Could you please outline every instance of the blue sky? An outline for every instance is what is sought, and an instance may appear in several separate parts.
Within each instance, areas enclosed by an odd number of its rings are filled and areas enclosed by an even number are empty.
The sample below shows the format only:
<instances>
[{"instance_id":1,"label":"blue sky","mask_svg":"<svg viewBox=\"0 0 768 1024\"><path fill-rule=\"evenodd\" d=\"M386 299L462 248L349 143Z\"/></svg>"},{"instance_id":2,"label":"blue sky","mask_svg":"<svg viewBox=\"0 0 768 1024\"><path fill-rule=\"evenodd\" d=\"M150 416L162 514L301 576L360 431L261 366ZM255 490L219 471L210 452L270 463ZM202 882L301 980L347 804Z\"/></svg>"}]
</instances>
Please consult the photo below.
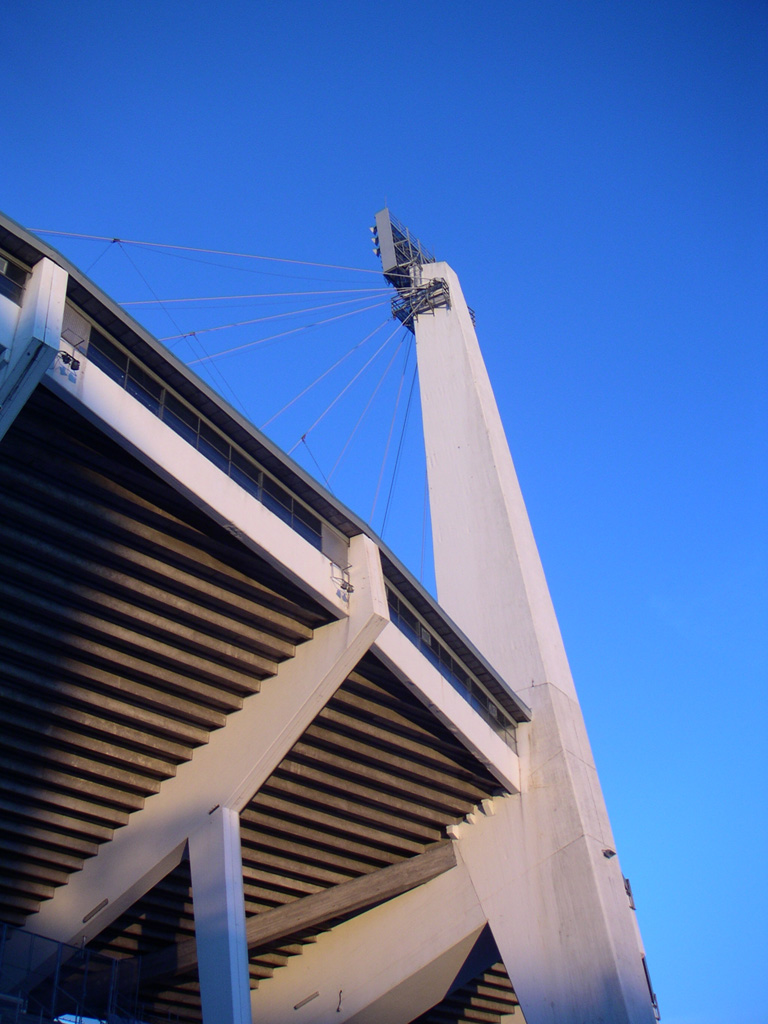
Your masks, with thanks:
<instances>
[{"instance_id":1,"label":"blue sky","mask_svg":"<svg viewBox=\"0 0 768 1024\"><path fill-rule=\"evenodd\" d=\"M392 332L382 292L340 294L344 289L381 288L367 228L384 202L461 276L498 399L579 690L625 873L631 877L653 980L667 1024L765 1022L766 711L768 370L767 6L757 2L395 2L177 3L34 2L4 12L5 103L0 207L26 227L148 241L357 268L350 271L46 236L119 301L262 293L269 298L128 307L161 337L323 305L328 309L172 341L175 352L190 360L370 304L372 309L196 365L259 425L350 349L351 356L267 429L289 449ZM373 525L381 531L397 447L403 442L383 538L431 586L431 559L423 553L424 477L416 399L402 431L414 356L397 332L294 454L308 469L328 475L391 359L391 367L330 481L338 497L368 519L381 474ZM288 291L340 292L334 295L284 297Z\"/></svg>"}]
</instances>

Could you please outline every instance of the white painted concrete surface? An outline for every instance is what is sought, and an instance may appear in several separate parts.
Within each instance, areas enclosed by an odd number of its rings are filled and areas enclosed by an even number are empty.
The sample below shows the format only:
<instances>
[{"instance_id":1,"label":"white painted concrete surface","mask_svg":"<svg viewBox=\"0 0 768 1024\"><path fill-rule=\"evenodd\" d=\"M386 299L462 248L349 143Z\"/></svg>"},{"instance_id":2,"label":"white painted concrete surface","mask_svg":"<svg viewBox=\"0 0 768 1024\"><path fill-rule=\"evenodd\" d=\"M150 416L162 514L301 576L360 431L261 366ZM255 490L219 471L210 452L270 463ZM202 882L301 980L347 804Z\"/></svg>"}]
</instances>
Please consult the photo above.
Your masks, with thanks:
<instances>
[{"instance_id":1,"label":"white painted concrete surface","mask_svg":"<svg viewBox=\"0 0 768 1024\"><path fill-rule=\"evenodd\" d=\"M239 813L228 808L219 807L210 812L189 839L189 851L202 1012L205 1024L250 1024L250 988L242 880L243 874L240 841Z\"/></svg>"},{"instance_id":2,"label":"white painted concrete surface","mask_svg":"<svg viewBox=\"0 0 768 1024\"><path fill-rule=\"evenodd\" d=\"M65 303L68 276L64 270L47 258L43 258L35 266L30 274L23 292L20 308L3 297L3 304L0 308L0 438L2 438L54 359L59 346ZM17 310L17 317L13 316L13 307Z\"/></svg>"},{"instance_id":3,"label":"white painted concrete surface","mask_svg":"<svg viewBox=\"0 0 768 1024\"><path fill-rule=\"evenodd\" d=\"M442 605L517 694L533 709L533 723L519 728L519 758L389 621L378 549L365 535L350 541L352 596L338 593L328 560L93 365L84 365L75 380L49 374L49 386L339 617L306 644L189 761L36 915L35 930L75 945L103 929L178 862L189 839L206 1024L257 1022L404 1024L439 1000L488 920L529 1024L649 1024L654 1018L642 968L639 934L626 898L618 858L606 859L601 851L615 847L570 670L488 376L456 275L444 263L424 266L423 275L448 280L452 306L417 317L416 329L439 598ZM494 814L478 814L458 831L459 867L326 933L251 995L243 992L244 929L237 815L372 645L387 664L514 795L493 800ZM39 330L60 332L53 305ZM109 902L86 926L79 923L105 897ZM53 267L50 287L63 297L59 268Z\"/></svg>"},{"instance_id":4,"label":"white painted concrete surface","mask_svg":"<svg viewBox=\"0 0 768 1024\"><path fill-rule=\"evenodd\" d=\"M506 789L517 793L520 787L520 772L518 755L471 706L468 702L443 676L392 621L375 640L374 650L391 670L430 710L488 769Z\"/></svg>"},{"instance_id":5,"label":"white painted concrete surface","mask_svg":"<svg viewBox=\"0 0 768 1024\"><path fill-rule=\"evenodd\" d=\"M405 1024L442 999L486 922L466 868L458 867L319 936L316 943L305 947L301 956L292 958L251 996L254 1024L285 1024L286 1020L303 1024L327 1024L331 1021L359 1024ZM295 1011L296 1004L317 992L317 996Z\"/></svg>"},{"instance_id":6,"label":"white painted concrete surface","mask_svg":"<svg viewBox=\"0 0 768 1024\"><path fill-rule=\"evenodd\" d=\"M52 372L46 378L48 386L132 454L245 544L286 575L302 589L334 613L346 614L346 599L333 582L330 560L133 397L95 365L85 359L74 384Z\"/></svg>"},{"instance_id":7,"label":"white painted concrete surface","mask_svg":"<svg viewBox=\"0 0 768 1024\"><path fill-rule=\"evenodd\" d=\"M423 279L444 278L449 284L451 306L417 316L416 333L439 602L512 688L533 710L532 724L520 728L521 794L501 801L498 813L461 830L460 848L529 1024L638 1024L655 1020L642 968L638 936L616 857L607 861L601 850L615 847L581 713L541 564L488 376L457 277L445 263L423 266Z\"/></svg>"}]
</instances>

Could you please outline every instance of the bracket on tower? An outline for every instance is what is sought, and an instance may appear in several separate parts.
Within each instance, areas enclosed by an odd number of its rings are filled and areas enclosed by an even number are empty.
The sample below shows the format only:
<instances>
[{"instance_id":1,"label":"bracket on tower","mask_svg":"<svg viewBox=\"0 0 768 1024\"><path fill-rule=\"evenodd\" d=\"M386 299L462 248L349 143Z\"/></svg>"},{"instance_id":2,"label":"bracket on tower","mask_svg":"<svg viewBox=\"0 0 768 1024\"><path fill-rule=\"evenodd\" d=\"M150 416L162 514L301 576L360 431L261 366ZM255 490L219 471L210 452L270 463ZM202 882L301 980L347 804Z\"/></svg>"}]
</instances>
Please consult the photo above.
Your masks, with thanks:
<instances>
[{"instance_id":1,"label":"bracket on tower","mask_svg":"<svg viewBox=\"0 0 768 1024\"><path fill-rule=\"evenodd\" d=\"M392 299L392 308L393 316L400 320L408 329L414 332L413 320L416 315L441 307L450 308L450 295L447 283L444 279L433 279L423 283L415 283L408 289L399 290L399 297ZM418 267L413 269L414 278L419 277Z\"/></svg>"}]
</instances>

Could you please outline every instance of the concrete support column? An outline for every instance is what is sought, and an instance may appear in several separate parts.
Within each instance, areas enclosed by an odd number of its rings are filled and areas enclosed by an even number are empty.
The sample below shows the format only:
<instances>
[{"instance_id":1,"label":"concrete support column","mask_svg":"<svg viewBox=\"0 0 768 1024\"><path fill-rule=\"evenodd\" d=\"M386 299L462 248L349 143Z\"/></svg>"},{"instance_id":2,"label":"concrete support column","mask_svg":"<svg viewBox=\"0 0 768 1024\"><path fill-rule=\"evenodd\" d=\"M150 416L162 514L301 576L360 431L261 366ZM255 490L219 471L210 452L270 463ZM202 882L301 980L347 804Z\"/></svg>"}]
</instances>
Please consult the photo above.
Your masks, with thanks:
<instances>
[{"instance_id":1,"label":"concrete support column","mask_svg":"<svg viewBox=\"0 0 768 1024\"><path fill-rule=\"evenodd\" d=\"M1 439L54 359L59 346L65 305L68 274L49 259L43 258L34 267L25 286L15 331L12 339L0 332L0 435Z\"/></svg>"},{"instance_id":2,"label":"concrete support column","mask_svg":"<svg viewBox=\"0 0 768 1024\"><path fill-rule=\"evenodd\" d=\"M202 1011L205 1024L251 1024L250 996L243 888L243 881L238 812L229 808L218 807L208 815L207 821L189 837L189 850Z\"/></svg>"},{"instance_id":3,"label":"concrete support column","mask_svg":"<svg viewBox=\"0 0 768 1024\"><path fill-rule=\"evenodd\" d=\"M415 324L432 520L438 600L515 692L532 708L533 722L519 730L520 794L503 801L497 815L462 833L462 853L529 1024L640 1024L654 1021L633 914L628 905L606 811L581 712L544 575L492 389L457 277L445 263L422 266L423 283L442 278L448 286L449 305L419 314Z\"/></svg>"}]
</instances>

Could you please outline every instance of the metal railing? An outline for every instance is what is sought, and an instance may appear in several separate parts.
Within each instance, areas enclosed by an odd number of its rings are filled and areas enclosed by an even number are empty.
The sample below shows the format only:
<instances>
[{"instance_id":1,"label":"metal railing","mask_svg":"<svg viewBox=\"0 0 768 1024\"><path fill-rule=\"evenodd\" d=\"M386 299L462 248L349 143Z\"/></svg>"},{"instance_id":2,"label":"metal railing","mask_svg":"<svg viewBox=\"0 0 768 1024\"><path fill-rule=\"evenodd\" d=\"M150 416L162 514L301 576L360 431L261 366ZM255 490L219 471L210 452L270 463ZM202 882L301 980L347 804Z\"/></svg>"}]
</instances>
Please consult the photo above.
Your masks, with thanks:
<instances>
[{"instance_id":1,"label":"metal railing","mask_svg":"<svg viewBox=\"0 0 768 1024\"><path fill-rule=\"evenodd\" d=\"M517 752L516 723L510 716L448 648L416 614L399 594L393 588L388 581L386 587L391 620L413 643L450 684L511 748Z\"/></svg>"},{"instance_id":2,"label":"metal railing","mask_svg":"<svg viewBox=\"0 0 768 1024\"><path fill-rule=\"evenodd\" d=\"M236 449L223 434L209 424L158 380L101 333L92 328L86 357L162 421L316 548L322 547L322 521L255 462Z\"/></svg>"},{"instance_id":3,"label":"metal railing","mask_svg":"<svg viewBox=\"0 0 768 1024\"><path fill-rule=\"evenodd\" d=\"M5 1024L45 1024L65 1018L76 1021L137 1021L139 1017L139 990L140 958L118 959L83 948L69 945L3 924L0 928L0 1023Z\"/></svg>"}]
</instances>

